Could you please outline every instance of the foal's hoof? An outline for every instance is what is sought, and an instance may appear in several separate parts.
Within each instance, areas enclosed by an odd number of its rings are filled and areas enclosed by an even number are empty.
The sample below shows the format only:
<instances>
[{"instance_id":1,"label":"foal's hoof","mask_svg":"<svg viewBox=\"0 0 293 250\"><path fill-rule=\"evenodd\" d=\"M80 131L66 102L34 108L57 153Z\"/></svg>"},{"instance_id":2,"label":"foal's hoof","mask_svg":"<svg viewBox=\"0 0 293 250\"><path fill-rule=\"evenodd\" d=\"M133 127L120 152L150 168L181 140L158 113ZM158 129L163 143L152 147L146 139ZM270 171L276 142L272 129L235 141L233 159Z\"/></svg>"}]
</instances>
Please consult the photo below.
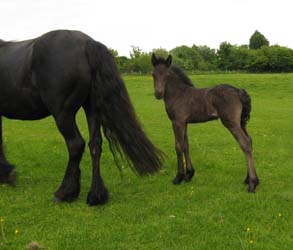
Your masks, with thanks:
<instances>
[{"instance_id":1,"label":"foal's hoof","mask_svg":"<svg viewBox=\"0 0 293 250\"><path fill-rule=\"evenodd\" d=\"M105 188L99 192L89 191L88 194L87 199L87 203L89 206L100 205L104 204L108 201L109 197L108 192L106 188Z\"/></svg>"},{"instance_id":2,"label":"foal's hoof","mask_svg":"<svg viewBox=\"0 0 293 250\"><path fill-rule=\"evenodd\" d=\"M179 184L185 179L185 175L183 174L177 174L175 178L174 178L172 182L173 182L174 185L178 185Z\"/></svg>"},{"instance_id":3,"label":"foal's hoof","mask_svg":"<svg viewBox=\"0 0 293 250\"><path fill-rule=\"evenodd\" d=\"M17 174L15 170L12 170L12 171L5 175L0 175L0 183L4 183L8 184L12 186L15 186L17 179Z\"/></svg>"},{"instance_id":4,"label":"foal's hoof","mask_svg":"<svg viewBox=\"0 0 293 250\"><path fill-rule=\"evenodd\" d=\"M244 181L244 184L249 184L249 176L247 176Z\"/></svg>"},{"instance_id":5,"label":"foal's hoof","mask_svg":"<svg viewBox=\"0 0 293 250\"><path fill-rule=\"evenodd\" d=\"M186 171L185 181L187 182L191 181L192 177L193 178L195 171L193 168L189 170L188 168Z\"/></svg>"},{"instance_id":6,"label":"foal's hoof","mask_svg":"<svg viewBox=\"0 0 293 250\"><path fill-rule=\"evenodd\" d=\"M248 192L251 193L255 193L255 188L256 190L257 185L259 185L259 180L257 176L256 179L252 181L249 180L248 183Z\"/></svg>"},{"instance_id":7,"label":"foal's hoof","mask_svg":"<svg viewBox=\"0 0 293 250\"><path fill-rule=\"evenodd\" d=\"M251 182L254 183L255 186L259 185L260 182L258 177L255 177L257 178L253 181ZM249 177L248 175L244 181L244 184L249 184L250 182Z\"/></svg>"},{"instance_id":8,"label":"foal's hoof","mask_svg":"<svg viewBox=\"0 0 293 250\"><path fill-rule=\"evenodd\" d=\"M255 193L256 185L252 184L253 185L249 184L248 191L248 193Z\"/></svg>"}]
</instances>

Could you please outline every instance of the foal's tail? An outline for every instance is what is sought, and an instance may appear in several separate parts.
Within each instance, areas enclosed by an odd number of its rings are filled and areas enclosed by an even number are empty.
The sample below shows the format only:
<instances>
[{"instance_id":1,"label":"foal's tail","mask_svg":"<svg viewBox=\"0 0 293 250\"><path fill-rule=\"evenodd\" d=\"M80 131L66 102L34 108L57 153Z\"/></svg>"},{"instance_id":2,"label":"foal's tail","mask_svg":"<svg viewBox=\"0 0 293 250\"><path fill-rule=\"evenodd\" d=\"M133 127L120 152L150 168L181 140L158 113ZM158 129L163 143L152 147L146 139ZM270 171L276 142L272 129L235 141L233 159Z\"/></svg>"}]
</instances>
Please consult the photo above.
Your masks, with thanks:
<instances>
[{"instance_id":1,"label":"foal's tail","mask_svg":"<svg viewBox=\"0 0 293 250\"><path fill-rule=\"evenodd\" d=\"M131 168L140 175L144 175L149 173L153 173L159 170L162 164L162 152L154 146L144 133L136 116L124 83L119 74L113 57L107 48L103 44L90 40L86 46L86 53L91 70L93 82L93 90L95 98L94 102L101 115L104 134L108 141L116 163L120 169L119 159L123 158L122 152L126 159L130 164ZM117 158L117 151L119 156Z\"/></svg>"},{"instance_id":2,"label":"foal's tail","mask_svg":"<svg viewBox=\"0 0 293 250\"><path fill-rule=\"evenodd\" d=\"M248 93L244 89L240 89L239 91L239 95L242 105L241 122L241 127L244 128L246 127L246 125L250 118L251 106L251 99Z\"/></svg>"}]
</instances>

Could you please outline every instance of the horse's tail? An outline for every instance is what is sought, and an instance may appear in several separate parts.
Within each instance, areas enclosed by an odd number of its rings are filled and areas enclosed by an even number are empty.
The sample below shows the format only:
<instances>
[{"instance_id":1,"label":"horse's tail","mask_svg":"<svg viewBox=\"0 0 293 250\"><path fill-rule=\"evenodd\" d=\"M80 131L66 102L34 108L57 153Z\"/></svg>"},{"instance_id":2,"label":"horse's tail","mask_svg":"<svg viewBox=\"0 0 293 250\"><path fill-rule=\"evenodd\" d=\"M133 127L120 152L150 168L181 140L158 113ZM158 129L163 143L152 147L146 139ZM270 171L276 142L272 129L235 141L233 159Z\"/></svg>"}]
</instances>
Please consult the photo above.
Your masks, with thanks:
<instances>
[{"instance_id":1,"label":"horse's tail","mask_svg":"<svg viewBox=\"0 0 293 250\"><path fill-rule=\"evenodd\" d=\"M248 93L244 89L240 89L239 91L239 95L242 105L241 122L241 127L244 128L246 127L246 125L250 118L251 106L251 99Z\"/></svg>"},{"instance_id":2,"label":"horse's tail","mask_svg":"<svg viewBox=\"0 0 293 250\"><path fill-rule=\"evenodd\" d=\"M153 173L159 170L162 164L162 152L154 146L144 133L136 116L124 83L120 76L113 57L107 48L103 44L90 40L86 46L86 52L91 71L93 82L93 89L95 100L95 105L99 110L101 115L104 134L108 141L116 163L120 169L119 159L123 158L121 153L123 153L131 168L140 175L144 175L149 173ZM117 151L119 156L117 158Z\"/></svg>"}]
</instances>

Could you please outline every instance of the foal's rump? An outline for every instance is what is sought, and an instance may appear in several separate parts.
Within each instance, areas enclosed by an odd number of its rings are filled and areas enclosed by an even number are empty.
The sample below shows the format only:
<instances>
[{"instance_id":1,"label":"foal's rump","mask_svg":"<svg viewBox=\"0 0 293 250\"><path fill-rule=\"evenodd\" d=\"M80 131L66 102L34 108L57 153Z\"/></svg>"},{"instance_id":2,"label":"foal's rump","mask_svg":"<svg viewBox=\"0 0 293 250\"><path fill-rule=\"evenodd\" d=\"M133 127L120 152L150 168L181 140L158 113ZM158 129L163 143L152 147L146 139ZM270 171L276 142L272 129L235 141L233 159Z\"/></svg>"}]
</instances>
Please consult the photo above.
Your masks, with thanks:
<instances>
[{"instance_id":1,"label":"foal's rump","mask_svg":"<svg viewBox=\"0 0 293 250\"><path fill-rule=\"evenodd\" d=\"M250 97L246 91L227 84L222 84L209 89L209 95L213 106L217 111L219 118L223 121L229 121L240 122L241 127L245 127L249 119L251 108L251 101Z\"/></svg>"}]
</instances>

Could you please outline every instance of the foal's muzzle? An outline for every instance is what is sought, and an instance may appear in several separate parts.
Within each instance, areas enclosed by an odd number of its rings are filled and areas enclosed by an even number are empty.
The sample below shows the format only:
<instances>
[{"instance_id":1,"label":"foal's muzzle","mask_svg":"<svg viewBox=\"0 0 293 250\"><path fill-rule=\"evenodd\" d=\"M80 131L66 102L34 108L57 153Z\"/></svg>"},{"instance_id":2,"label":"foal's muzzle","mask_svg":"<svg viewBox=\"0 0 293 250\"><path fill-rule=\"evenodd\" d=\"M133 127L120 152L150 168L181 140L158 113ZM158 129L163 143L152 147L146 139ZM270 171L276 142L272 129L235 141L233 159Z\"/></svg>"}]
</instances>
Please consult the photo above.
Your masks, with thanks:
<instances>
[{"instance_id":1,"label":"foal's muzzle","mask_svg":"<svg viewBox=\"0 0 293 250\"><path fill-rule=\"evenodd\" d=\"M161 92L155 92L155 95L156 99L159 99L157 100L162 99L163 95L163 93Z\"/></svg>"}]
</instances>

